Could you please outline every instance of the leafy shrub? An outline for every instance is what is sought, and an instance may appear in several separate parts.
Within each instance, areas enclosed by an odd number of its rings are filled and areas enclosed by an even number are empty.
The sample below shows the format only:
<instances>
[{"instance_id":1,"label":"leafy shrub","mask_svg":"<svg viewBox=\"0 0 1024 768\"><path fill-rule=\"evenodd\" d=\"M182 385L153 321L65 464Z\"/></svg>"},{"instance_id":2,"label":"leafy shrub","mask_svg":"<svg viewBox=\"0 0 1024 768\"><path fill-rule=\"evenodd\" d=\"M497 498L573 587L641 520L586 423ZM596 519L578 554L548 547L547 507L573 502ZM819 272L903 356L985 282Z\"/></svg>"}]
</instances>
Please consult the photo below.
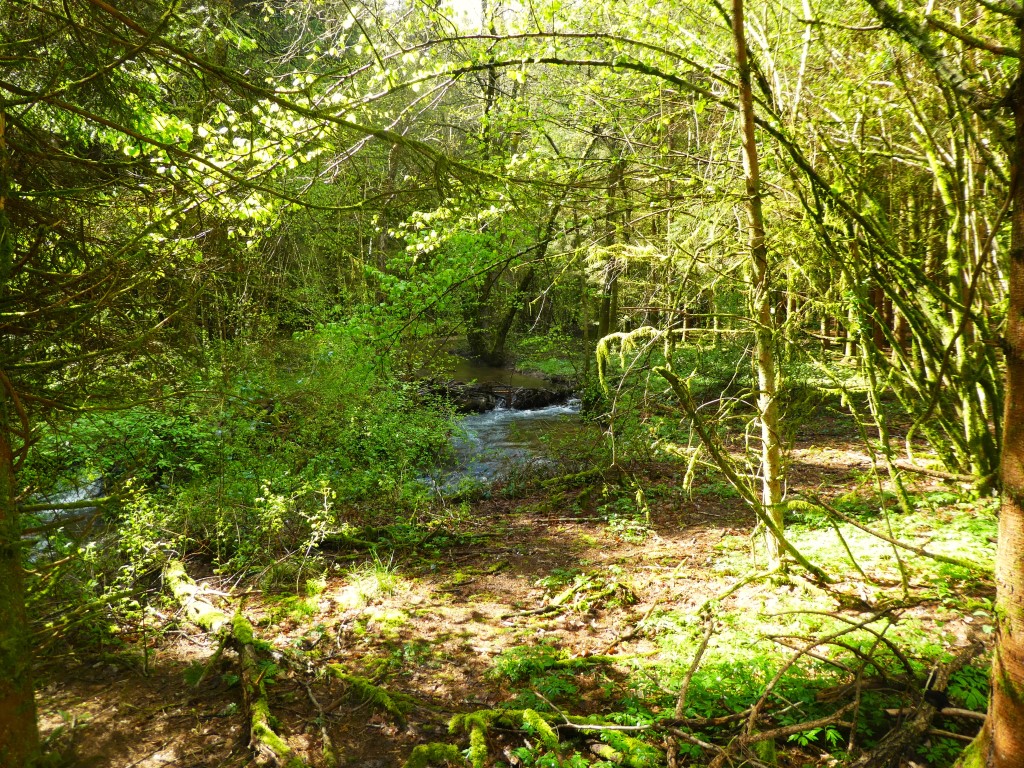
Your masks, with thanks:
<instances>
[{"instance_id":1,"label":"leafy shrub","mask_svg":"<svg viewBox=\"0 0 1024 768\"><path fill-rule=\"evenodd\" d=\"M525 683L518 691L512 706L541 710L551 709L548 701L576 696L578 688L572 678L571 672L559 663L565 660L565 653L551 645L543 643L534 646L521 646L510 649L496 656L492 663L492 676L503 677L514 683Z\"/></svg>"},{"instance_id":2,"label":"leafy shrub","mask_svg":"<svg viewBox=\"0 0 1024 768\"><path fill-rule=\"evenodd\" d=\"M453 414L442 404L420 398L413 386L382 372L382 359L354 326L325 326L294 341L279 343L279 355L245 363L244 374L211 376L209 381L193 381L194 394L118 411L82 414L70 421L47 428L27 477L39 489L97 476L135 490L114 522L135 575L144 570L140 552L202 552L220 568L233 571L279 559L280 553L314 545L355 516L366 501L412 512L427 502L427 492L417 480L447 449Z\"/></svg>"},{"instance_id":3,"label":"leafy shrub","mask_svg":"<svg viewBox=\"0 0 1024 768\"><path fill-rule=\"evenodd\" d=\"M965 708L981 712L985 711L988 703L990 684L988 671L972 666L966 666L958 671L951 677L947 692L952 700Z\"/></svg>"}]
</instances>

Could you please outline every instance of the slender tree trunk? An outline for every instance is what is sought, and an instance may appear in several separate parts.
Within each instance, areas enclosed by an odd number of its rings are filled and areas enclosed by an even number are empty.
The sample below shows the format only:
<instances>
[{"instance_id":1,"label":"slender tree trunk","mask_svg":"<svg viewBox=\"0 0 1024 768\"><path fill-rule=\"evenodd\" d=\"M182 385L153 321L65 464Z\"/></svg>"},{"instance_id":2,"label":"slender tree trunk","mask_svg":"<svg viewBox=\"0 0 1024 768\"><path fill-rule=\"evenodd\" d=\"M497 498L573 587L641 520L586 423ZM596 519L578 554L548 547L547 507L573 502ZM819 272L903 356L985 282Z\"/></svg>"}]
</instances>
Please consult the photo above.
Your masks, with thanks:
<instances>
[{"instance_id":1,"label":"slender tree trunk","mask_svg":"<svg viewBox=\"0 0 1024 768\"><path fill-rule=\"evenodd\" d=\"M872 288L870 296L873 311L870 317L870 321L872 330L872 342L876 349L883 349L886 341L884 331L884 326L886 322L885 301L884 291L881 285L876 284Z\"/></svg>"},{"instance_id":2,"label":"slender tree trunk","mask_svg":"<svg viewBox=\"0 0 1024 768\"><path fill-rule=\"evenodd\" d=\"M759 392L758 407L762 439L761 471L762 475L762 502L766 512L780 531L783 527L781 450L774 345L774 321L771 311L772 301L762 207L751 84L751 74L746 51L742 0L732 0L732 28L739 80L739 96L749 242L751 254L752 302L757 325L755 353ZM783 551L780 543L772 534L766 537L771 565L781 565Z\"/></svg>"},{"instance_id":3,"label":"slender tree trunk","mask_svg":"<svg viewBox=\"0 0 1024 768\"><path fill-rule=\"evenodd\" d=\"M585 381L589 377L592 353L590 301L586 279L584 277L580 291L581 299L581 318L583 349L583 377Z\"/></svg>"},{"instance_id":4,"label":"slender tree trunk","mask_svg":"<svg viewBox=\"0 0 1024 768\"><path fill-rule=\"evenodd\" d=\"M610 333L611 323L611 284L605 283L603 291L600 301L599 314L599 324L598 335L601 339Z\"/></svg>"},{"instance_id":5,"label":"slender tree trunk","mask_svg":"<svg viewBox=\"0 0 1024 768\"><path fill-rule=\"evenodd\" d=\"M535 274L535 268L530 265L517 285L516 293L509 308L496 326L490 348L485 360L490 366L501 367L507 362L505 349L508 335L519 312L526 303L525 293L533 281Z\"/></svg>"}]
</instances>

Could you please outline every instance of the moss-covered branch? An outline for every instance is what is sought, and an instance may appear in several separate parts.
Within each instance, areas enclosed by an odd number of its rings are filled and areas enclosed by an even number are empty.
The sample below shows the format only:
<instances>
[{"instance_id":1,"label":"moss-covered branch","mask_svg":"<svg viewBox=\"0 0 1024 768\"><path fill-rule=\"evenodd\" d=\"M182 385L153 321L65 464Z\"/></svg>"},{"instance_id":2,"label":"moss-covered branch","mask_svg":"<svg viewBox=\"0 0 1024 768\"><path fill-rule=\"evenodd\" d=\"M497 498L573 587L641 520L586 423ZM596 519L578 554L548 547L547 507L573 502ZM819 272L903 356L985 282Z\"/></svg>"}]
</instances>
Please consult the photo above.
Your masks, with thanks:
<instances>
[{"instance_id":1,"label":"moss-covered branch","mask_svg":"<svg viewBox=\"0 0 1024 768\"><path fill-rule=\"evenodd\" d=\"M188 575L181 561L171 560L164 569L164 581L189 620L210 634L218 636L235 649L239 658L241 686L250 732L250 747L255 754L255 764L262 766L281 766L285 768L305 768L305 762L298 758L285 740L275 732L265 687L267 664L261 657L265 644L257 640L252 625L239 610L232 617L202 597L202 588Z\"/></svg>"},{"instance_id":2,"label":"moss-covered branch","mask_svg":"<svg viewBox=\"0 0 1024 768\"><path fill-rule=\"evenodd\" d=\"M369 704L376 709L391 716L395 723L404 728L407 724L406 714L415 702L411 697L390 693L384 689L359 676L348 674L343 666L336 664L330 664L327 668L329 674L347 685L352 695L361 701Z\"/></svg>"}]
</instances>

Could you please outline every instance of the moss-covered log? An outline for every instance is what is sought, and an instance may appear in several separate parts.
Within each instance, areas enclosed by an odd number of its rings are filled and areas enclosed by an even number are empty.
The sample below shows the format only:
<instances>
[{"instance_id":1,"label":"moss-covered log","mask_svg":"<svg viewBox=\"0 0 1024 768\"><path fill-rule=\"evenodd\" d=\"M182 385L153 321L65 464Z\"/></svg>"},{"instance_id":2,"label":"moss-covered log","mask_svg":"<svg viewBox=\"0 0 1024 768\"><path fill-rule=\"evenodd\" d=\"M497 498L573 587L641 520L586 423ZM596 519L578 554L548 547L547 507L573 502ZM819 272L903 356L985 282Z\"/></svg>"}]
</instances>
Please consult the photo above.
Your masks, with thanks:
<instances>
[{"instance_id":1,"label":"moss-covered log","mask_svg":"<svg viewBox=\"0 0 1024 768\"><path fill-rule=\"evenodd\" d=\"M444 764L465 765L465 760L460 749L455 745L444 743L429 743L431 744L420 745L414 748L408 760L404 763L403 768L428 768L432 766L439 766Z\"/></svg>"},{"instance_id":2,"label":"moss-covered log","mask_svg":"<svg viewBox=\"0 0 1024 768\"><path fill-rule=\"evenodd\" d=\"M190 577L180 561L170 561L164 571L165 583L190 621L212 635L220 635L238 654L244 705L250 731L250 748L254 751L256 764L262 766L282 766L286 768L305 768L305 762L298 758L285 740L275 732L265 687L267 664L261 657L262 643L256 639L252 624L238 611L232 617L203 598L201 587Z\"/></svg>"},{"instance_id":3,"label":"moss-covered log","mask_svg":"<svg viewBox=\"0 0 1024 768\"><path fill-rule=\"evenodd\" d=\"M352 696L362 703L367 703L377 710L387 714L393 719L395 723L404 728L407 724L406 714L415 702L412 698L401 694L393 694L361 677L349 674L342 665L332 664L327 667L330 675L348 686Z\"/></svg>"},{"instance_id":4,"label":"moss-covered log","mask_svg":"<svg viewBox=\"0 0 1024 768\"><path fill-rule=\"evenodd\" d=\"M239 655L241 670L241 681L250 729L250 747L255 754L257 765L277 765L289 768L304 768L305 763L296 756L287 742L274 731L265 686L266 664L261 661L257 648L258 644L251 623L239 612L232 618L231 631L232 642Z\"/></svg>"},{"instance_id":5,"label":"moss-covered log","mask_svg":"<svg viewBox=\"0 0 1024 768\"><path fill-rule=\"evenodd\" d=\"M182 561L172 560L165 567L163 574L165 584L176 600L190 622L211 634L217 634L229 621L229 615L202 597L202 588L188 575Z\"/></svg>"}]
</instances>

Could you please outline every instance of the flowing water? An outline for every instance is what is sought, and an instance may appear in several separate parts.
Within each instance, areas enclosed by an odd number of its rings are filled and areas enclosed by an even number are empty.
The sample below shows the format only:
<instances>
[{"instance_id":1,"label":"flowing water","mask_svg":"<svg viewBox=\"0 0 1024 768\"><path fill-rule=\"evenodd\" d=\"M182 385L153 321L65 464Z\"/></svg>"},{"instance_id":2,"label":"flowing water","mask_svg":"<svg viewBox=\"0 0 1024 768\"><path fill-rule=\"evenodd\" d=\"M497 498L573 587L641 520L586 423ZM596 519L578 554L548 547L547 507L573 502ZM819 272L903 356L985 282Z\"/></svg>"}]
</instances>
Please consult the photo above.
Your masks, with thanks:
<instances>
[{"instance_id":1,"label":"flowing water","mask_svg":"<svg viewBox=\"0 0 1024 768\"><path fill-rule=\"evenodd\" d=\"M462 434L453 437L453 449L458 465L448 469L439 485L448 488L456 486L466 477L481 483L490 483L506 474L512 469L533 463L551 462L547 447L552 438L580 428L578 417L580 403L574 399L565 404L530 410L516 410L503 408L464 417L460 423Z\"/></svg>"},{"instance_id":2,"label":"flowing water","mask_svg":"<svg viewBox=\"0 0 1024 768\"><path fill-rule=\"evenodd\" d=\"M527 410L508 409L504 407L463 417L459 423L460 431L452 439L453 461L438 468L426 482L442 492L452 492L466 481L489 484L524 466L550 464L552 460L550 445L559 438L587 433L579 418L580 402L574 398L563 404ZM441 353L434 356L426 371L434 377L450 381L536 390L557 390L559 386L544 377L491 366L442 348Z\"/></svg>"},{"instance_id":3,"label":"flowing water","mask_svg":"<svg viewBox=\"0 0 1024 768\"><path fill-rule=\"evenodd\" d=\"M66 519L70 528L81 528L83 519L96 511L96 507L90 506L67 509L60 506L98 498L104 495L104 480L101 478L91 481L82 480L70 488L39 499L40 503L53 503L56 507L35 512L33 516L39 525L56 523ZM28 558L30 562L37 562L43 559L52 559L54 552L48 530L40 534L25 537L29 545Z\"/></svg>"},{"instance_id":4,"label":"flowing water","mask_svg":"<svg viewBox=\"0 0 1024 768\"><path fill-rule=\"evenodd\" d=\"M506 476L511 471L528 466L549 464L552 460L548 451L550 442L553 438L581 431L582 425L578 419L579 401L574 399L565 404L530 410L499 408L483 413L464 416L459 423L460 430L452 438L453 461L439 468L426 482L443 493L452 493L466 483L489 484Z\"/></svg>"}]
</instances>

